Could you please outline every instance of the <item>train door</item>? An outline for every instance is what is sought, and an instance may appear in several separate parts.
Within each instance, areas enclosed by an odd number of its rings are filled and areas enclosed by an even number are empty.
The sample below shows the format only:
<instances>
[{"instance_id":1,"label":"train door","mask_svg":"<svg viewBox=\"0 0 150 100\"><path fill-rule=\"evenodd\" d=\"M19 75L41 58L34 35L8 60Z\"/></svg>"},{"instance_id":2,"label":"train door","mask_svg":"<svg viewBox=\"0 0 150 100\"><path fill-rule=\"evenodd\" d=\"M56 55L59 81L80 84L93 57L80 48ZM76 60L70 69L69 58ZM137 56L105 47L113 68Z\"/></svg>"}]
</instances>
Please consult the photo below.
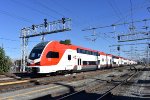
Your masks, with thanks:
<instances>
[{"instance_id":1,"label":"train door","mask_svg":"<svg viewBox=\"0 0 150 100\"><path fill-rule=\"evenodd\" d=\"M112 60L110 58L110 69L112 66Z\"/></svg>"},{"instance_id":2,"label":"train door","mask_svg":"<svg viewBox=\"0 0 150 100\"><path fill-rule=\"evenodd\" d=\"M81 70L82 66L81 68L81 58L79 58L77 59L77 63L78 65L77 70Z\"/></svg>"},{"instance_id":3,"label":"train door","mask_svg":"<svg viewBox=\"0 0 150 100\"><path fill-rule=\"evenodd\" d=\"M73 66L73 59L72 61L73 54L71 50L69 51L68 52L66 58L66 62L67 60L66 65L67 68L65 69L70 70L71 70Z\"/></svg>"},{"instance_id":4,"label":"train door","mask_svg":"<svg viewBox=\"0 0 150 100\"><path fill-rule=\"evenodd\" d=\"M68 65L71 65L71 62L72 58L71 60L71 54L68 54Z\"/></svg>"}]
</instances>

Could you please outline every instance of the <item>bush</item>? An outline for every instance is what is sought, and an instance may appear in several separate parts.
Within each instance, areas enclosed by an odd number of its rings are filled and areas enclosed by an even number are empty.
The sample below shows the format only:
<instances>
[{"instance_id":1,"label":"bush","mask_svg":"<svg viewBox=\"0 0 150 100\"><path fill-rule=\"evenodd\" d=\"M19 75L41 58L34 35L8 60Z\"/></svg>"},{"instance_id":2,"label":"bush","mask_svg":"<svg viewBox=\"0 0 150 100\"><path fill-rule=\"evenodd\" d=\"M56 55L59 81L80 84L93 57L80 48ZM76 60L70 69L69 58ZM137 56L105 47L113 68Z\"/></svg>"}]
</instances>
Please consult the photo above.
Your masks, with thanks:
<instances>
[{"instance_id":1,"label":"bush","mask_svg":"<svg viewBox=\"0 0 150 100\"><path fill-rule=\"evenodd\" d=\"M12 64L11 60L7 55L6 57L4 49L0 47L0 73L4 73L9 71Z\"/></svg>"}]
</instances>

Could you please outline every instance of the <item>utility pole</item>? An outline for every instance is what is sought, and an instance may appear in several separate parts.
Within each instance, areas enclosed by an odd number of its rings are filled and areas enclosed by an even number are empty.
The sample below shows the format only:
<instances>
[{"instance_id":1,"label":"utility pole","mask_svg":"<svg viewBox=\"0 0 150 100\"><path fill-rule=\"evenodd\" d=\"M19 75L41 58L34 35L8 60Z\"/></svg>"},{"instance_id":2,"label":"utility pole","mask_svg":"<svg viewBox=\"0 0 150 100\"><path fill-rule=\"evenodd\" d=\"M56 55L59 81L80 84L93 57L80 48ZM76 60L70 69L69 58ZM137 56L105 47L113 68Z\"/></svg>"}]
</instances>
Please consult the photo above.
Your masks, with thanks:
<instances>
[{"instance_id":1,"label":"utility pole","mask_svg":"<svg viewBox=\"0 0 150 100\"><path fill-rule=\"evenodd\" d=\"M44 23L43 24L35 25L34 24L30 27L26 27L21 29L21 35L20 33L21 43L21 55L22 53L21 58L21 71L23 71L24 73L27 62L28 54L28 44L29 38L33 37L42 36L42 41L44 41L44 36L50 34L62 32L66 31L70 31L71 29L71 19L69 18L61 18L63 19L51 22L47 22L47 19L44 19Z\"/></svg>"}]
</instances>

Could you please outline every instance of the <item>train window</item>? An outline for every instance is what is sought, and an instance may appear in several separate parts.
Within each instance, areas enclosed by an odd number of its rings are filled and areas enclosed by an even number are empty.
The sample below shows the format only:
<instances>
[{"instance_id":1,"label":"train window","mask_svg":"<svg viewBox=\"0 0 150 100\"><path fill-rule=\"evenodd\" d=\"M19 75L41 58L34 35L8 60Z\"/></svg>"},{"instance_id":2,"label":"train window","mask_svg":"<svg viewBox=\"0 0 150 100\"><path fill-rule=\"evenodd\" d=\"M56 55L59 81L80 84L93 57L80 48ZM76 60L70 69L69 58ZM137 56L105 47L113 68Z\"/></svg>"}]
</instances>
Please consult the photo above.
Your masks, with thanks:
<instances>
[{"instance_id":1,"label":"train window","mask_svg":"<svg viewBox=\"0 0 150 100\"><path fill-rule=\"evenodd\" d=\"M86 54L89 54L89 52L90 51L86 50Z\"/></svg>"},{"instance_id":2,"label":"train window","mask_svg":"<svg viewBox=\"0 0 150 100\"><path fill-rule=\"evenodd\" d=\"M85 50L82 50L82 53L85 54Z\"/></svg>"},{"instance_id":3,"label":"train window","mask_svg":"<svg viewBox=\"0 0 150 100\"><path fill-rule=\"evenodd\" d=\"M87 61L83 61L83 65L87 65Z\"/></svg>"},{"instance_id":4,"label":"train window","mask_svg":"<svg viewBox=\"0 0 150 100\"><path fill-rule=\"evenodd\" d=\"M90 55L90 51L88 51L89 56Z\"/></svg>"},{"instance_id":5,"label":"train window","mask_svg":"<svg viewBox=\"0 0 150 100\"><path fill-rule=\"evenodd\" d=\"M68 60L71 60L71 55L68 55Z\"/></svg>"},{"instance_id":6,"label":"train window","mask_svg":"<svg viewBox=\"0 0 150 100\"><path fill-rule=\"evenodd\" d=\"M116 62L113 62L113 64L116 64Z\"/></svg>"},{"instance_id":7,"label":"train window","mask_svg":"<svg viewBox=\"0 0 150 100\"><path fill-rule=\"evenodd\" d=\"M98 52L96 52L96 56L98 56Z\"/></svg>"},{"instance_id":8,"label":"train window","mask_svg":"<svg viewBox=\"0 0 150 100\"><path fill-rule=\"evenodd\" d=\"M82 51L84 50L80 49L80 53L84 52Z\"/></svg>"},{"instance_id":9,"label":"train window","mask_svg":"<svg viewBox=\"0 0 150 100\"><path fill-rule=\"evenodd\" d=\"M92 51L90 51L90 55L92 55Z\"/></svg>"},{"instance_id":10,"label":"train window","mask_svg":"<svg viewBox=\"0 0 150 100\"><path fill-rule=\"evenodd\" d=\"M29 59L33 60L36 59L40 58L41 54L43 50L43 48L33 48L29 56Z\"/></svg>"},{"instance_id":11,"label":"train window","mask_svg":"<svg viewBox=\"0 0 150 100\"><path fill-rule=\"evenodd\" d=\"M77 53L80 53L80 49L78 47L77 49Z\"/></svg>"},{"instance_id":12,"label":"train window","mask_svg":"<svg viewBox=\"0 0 150 100\"><path fill-rule=\"evenodd\" d=\"M96 65L96 61L89 61L89 65Z\"/></svg>"},{"instance_id":13,"label":"train window","mask_svg":"<svg viewBox=\"0 0 150 100\"><path fill-rule=\"evenodd\" d=\"M89 51L85 50L85 54L89 53L87 52Z\"/></svg>"},{"instance_id":14,"label":"train window","mask_svg":"<svg viewBox=\"0 0 150 100\"><path fill-rule=\"evenodd\" d=\"M57 52L49 51L46 56L48 58L59 58L59 53Z\"/></svg>"}]
</instances>

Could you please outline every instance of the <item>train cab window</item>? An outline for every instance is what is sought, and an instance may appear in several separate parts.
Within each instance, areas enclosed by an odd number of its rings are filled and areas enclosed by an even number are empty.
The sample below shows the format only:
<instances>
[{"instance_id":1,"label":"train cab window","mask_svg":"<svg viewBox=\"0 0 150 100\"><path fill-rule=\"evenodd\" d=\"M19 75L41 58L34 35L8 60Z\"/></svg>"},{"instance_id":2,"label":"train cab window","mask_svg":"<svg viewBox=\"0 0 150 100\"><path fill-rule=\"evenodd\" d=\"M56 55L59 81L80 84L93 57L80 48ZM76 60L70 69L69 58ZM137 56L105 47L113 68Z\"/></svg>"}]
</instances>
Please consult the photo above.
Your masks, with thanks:
<instances>
[{"instance_id":1,"label":"train cab window","mask_svg":"<svg viewBox=\"0 0 150 100\"><path fill-rule=\"evenodd\" d=\"M59 53L57 52L49 51L46 56L48 58L59 58Z\"/></svg>"},{"instance_id":2,"label":"train cab window","mask_svg":"<svg viewBox=\"0 0 150 100\"><path fill-rule=\"evenodd\" d=\"M71 60L71 55L68 55L68 60Z\"/></svg>"},{"instance_id":3,"label":"train cab window","mask_svg":"<svg viewBox=\"0 0 150 100\"><path fill-rule=\"evenodd\" d=\"M34 48L31 52L29 56L29 59L33 60L36 59L40 58L41 54L43 50L43 48Z\"/></svg>"}]
</instances>

